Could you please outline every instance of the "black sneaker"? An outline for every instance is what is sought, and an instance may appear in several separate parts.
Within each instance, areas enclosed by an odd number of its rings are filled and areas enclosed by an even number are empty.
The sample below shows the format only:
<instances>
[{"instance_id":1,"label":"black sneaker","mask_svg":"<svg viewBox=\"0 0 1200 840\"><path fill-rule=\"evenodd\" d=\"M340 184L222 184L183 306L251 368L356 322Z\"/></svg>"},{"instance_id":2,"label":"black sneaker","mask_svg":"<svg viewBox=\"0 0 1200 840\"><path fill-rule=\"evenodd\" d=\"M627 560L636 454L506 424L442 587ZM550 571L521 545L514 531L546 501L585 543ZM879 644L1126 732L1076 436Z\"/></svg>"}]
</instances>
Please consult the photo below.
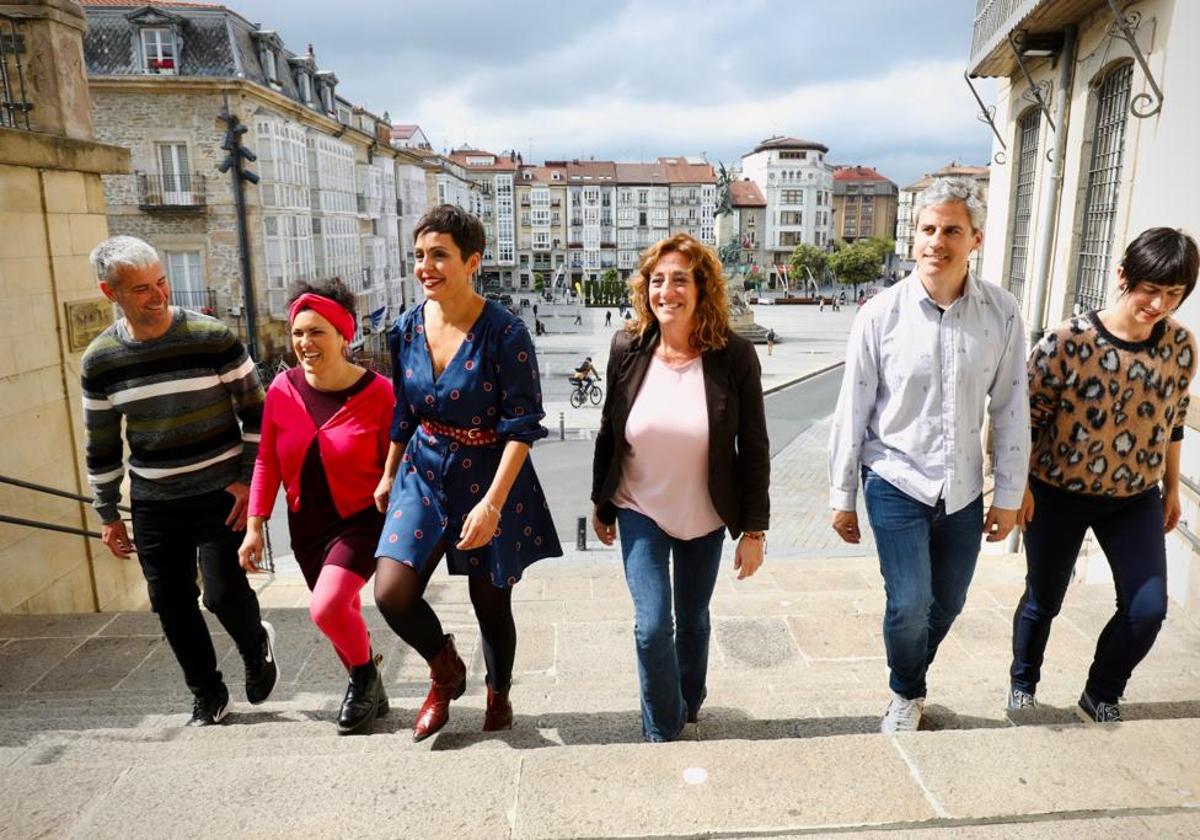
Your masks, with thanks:
<instances>
[{"instance_id":1,"label":"black sneaker","mask_svg":"<svg viewBox=\"0 0 1200 840\"><path fill-rule=\"evenodd\" d=\"M268 621L261 621L264 632L260 650L257 655L251 658L243 657L246 671L245 684L247 700L252 705L261 704L268 699L279 681L279 674L274 653L275 632L273 626Z\"/></svg>"},{"instance_id":2,"label":"black sneaker","mask_svg":"<svg viewBox=\"0 0 1200 840\"><path fill-rule=\"evenodd\" d=\"M185 726L192 727L200 727L218 724L227 716L229 709L229 695L227 687L222 682L217 691L195 696L192 715Z\"/></svg>"},{"instance_id":3,"label":"black sneaker","mask_svg":"<svg viewBox=\"0 0 1200 840\"><path fill-rule=\"evenodd\" d=\"M1120 709L1118 704L1099 701L1094 700L1086 690L1081 694L1078 705L1078 712L1085 718L1085 722L1106 723L1118 723L1122 721Z\"/></svg>"}]
</instances>

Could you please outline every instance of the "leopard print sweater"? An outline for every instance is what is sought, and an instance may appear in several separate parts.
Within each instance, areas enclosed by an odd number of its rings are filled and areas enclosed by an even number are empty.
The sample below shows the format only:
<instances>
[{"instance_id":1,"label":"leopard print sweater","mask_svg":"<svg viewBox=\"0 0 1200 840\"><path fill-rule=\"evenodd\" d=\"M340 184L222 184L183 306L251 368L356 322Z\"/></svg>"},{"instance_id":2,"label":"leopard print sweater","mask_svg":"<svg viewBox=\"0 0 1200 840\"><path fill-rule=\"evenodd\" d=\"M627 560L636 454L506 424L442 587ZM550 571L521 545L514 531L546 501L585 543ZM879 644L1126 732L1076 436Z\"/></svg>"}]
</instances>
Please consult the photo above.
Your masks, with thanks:
<instances>
[{"instance_id":1,"label":"leopard print sweater","mask_svg":"<svg viewBox=\"0 0 1200 840\"><path fill-rule=\"evenodd\" d=\"M1132 343L1117 338L1106 329L1095 312L1074 317L1044 336L1033 350L1028 365L1033 443L1030 474L1044 482L1071 492L1120 497L1135 495L1158 483L1163 477L1168 444L1182 439L1196 357L1196 345L1192 333L1171 317L1157 323L1147 341Z\"/></svg>"}]
</instances>

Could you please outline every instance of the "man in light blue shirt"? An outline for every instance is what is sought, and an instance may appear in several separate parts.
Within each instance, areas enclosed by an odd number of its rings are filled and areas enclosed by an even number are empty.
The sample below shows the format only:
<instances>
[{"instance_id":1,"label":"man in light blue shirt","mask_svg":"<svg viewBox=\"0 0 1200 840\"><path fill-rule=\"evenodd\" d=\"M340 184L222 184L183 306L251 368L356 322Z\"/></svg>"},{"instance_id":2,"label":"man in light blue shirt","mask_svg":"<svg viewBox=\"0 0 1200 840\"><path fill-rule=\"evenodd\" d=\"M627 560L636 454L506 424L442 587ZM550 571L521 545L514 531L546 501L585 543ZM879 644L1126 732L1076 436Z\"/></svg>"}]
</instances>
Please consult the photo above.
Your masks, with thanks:
<instances>
[{"instance_id":1,"label":"man in light blue shirt","mask_svg":"<svg viewBox=\"0 0 1200 840\"><path fill-rule=\"evenodd\" d=\"M858 314L849 339L845 372L830 438L829 469L833 529L849 544L860 541L855 499L861 474L865 504L878 551L887 599L883 630L893 696L880 726L883 733L917 729L924 706L927 669L964 603L980 549L981 533L991 542L1003 540L1015 525L1026 481L1030 440L1024 333L1016 299L1005 290L969 275L969 257L982 243L985 208L977 183L963 178L936 179L917 199L913 257L918 266L911 275L867 302ZM994 499L984 516L982 428L989 417L993 425Z\"/></svg>"}]
</instances>

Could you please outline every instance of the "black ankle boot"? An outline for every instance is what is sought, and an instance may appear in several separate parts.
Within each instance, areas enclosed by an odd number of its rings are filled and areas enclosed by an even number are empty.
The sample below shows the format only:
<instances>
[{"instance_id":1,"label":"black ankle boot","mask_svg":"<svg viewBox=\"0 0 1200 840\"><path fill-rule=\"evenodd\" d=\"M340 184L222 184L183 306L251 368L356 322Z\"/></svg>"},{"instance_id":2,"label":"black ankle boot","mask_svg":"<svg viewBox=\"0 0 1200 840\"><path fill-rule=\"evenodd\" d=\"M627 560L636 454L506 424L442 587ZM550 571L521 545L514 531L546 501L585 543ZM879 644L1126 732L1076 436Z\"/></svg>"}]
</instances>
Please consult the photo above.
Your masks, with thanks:
<instances>
[{"instance_id":1,"label":"black ankle boot","mask_svg":"<svg viewBox=\"0 0 1200 840\"><path fill-rule=\"evenodd\" d=\"M365 734L369 732L375 719L388 713L388 702L378 668L383 656L373 655L365 664L353 667L350 672L349 682L337 722L338 735Z\"/></svg>"}]
</instances>

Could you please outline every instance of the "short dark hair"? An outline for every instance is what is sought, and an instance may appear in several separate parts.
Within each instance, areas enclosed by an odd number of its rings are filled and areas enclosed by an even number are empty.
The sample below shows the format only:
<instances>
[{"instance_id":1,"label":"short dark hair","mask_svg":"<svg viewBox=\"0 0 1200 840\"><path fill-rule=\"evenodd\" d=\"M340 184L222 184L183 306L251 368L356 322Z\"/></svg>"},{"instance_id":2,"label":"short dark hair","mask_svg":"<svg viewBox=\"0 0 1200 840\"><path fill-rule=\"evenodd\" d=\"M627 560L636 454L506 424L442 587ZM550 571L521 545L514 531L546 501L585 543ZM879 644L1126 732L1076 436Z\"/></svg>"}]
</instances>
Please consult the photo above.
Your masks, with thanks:
<instances>
[{"instance_id":1,"label":"short dark hair","mask_svg":"<svg viewBox=\"0 0 1200 840\"><path fill-rule=\"evenodd\" d=\"M1200 251L1195 240L1181 230L1167 227L1154 227L1141 232L1125 249L1120 265L1124 272L1125 292L1132 292L1139 284L1148 283L1165 286L1185 286L1183 299L1190 295L1196 284L1200 268Z\"/></svg>"},{"instance_id":2,"label":"short dark hair","mask_svg":"<svg viewBox=\"0 0 1200 840\"><path fill-rule=\"evenodd\" d=\"M328 280L311 283L304 281L298 281L292 284L287 304L288 308L300 297L307 293L318 295L329 299L339 304L353 315L355 314L355 295L342 281L339 277L334 277Z\"/></svg>"},{"instance_id":3,"label":"short dark hair","mask_svg":"<svg viewBox=\"0 0 1200 840\"><path fill-rule=\"evenodd\" d=\"M413 232L414 243L418 237L427 232L448 234L457 246L464 261L468 259L474 254L482 254L486 243L485 229L479 219L469 212L455 205L442 204L427 211L418 221Z\"/></svg>"}]
</instances>

